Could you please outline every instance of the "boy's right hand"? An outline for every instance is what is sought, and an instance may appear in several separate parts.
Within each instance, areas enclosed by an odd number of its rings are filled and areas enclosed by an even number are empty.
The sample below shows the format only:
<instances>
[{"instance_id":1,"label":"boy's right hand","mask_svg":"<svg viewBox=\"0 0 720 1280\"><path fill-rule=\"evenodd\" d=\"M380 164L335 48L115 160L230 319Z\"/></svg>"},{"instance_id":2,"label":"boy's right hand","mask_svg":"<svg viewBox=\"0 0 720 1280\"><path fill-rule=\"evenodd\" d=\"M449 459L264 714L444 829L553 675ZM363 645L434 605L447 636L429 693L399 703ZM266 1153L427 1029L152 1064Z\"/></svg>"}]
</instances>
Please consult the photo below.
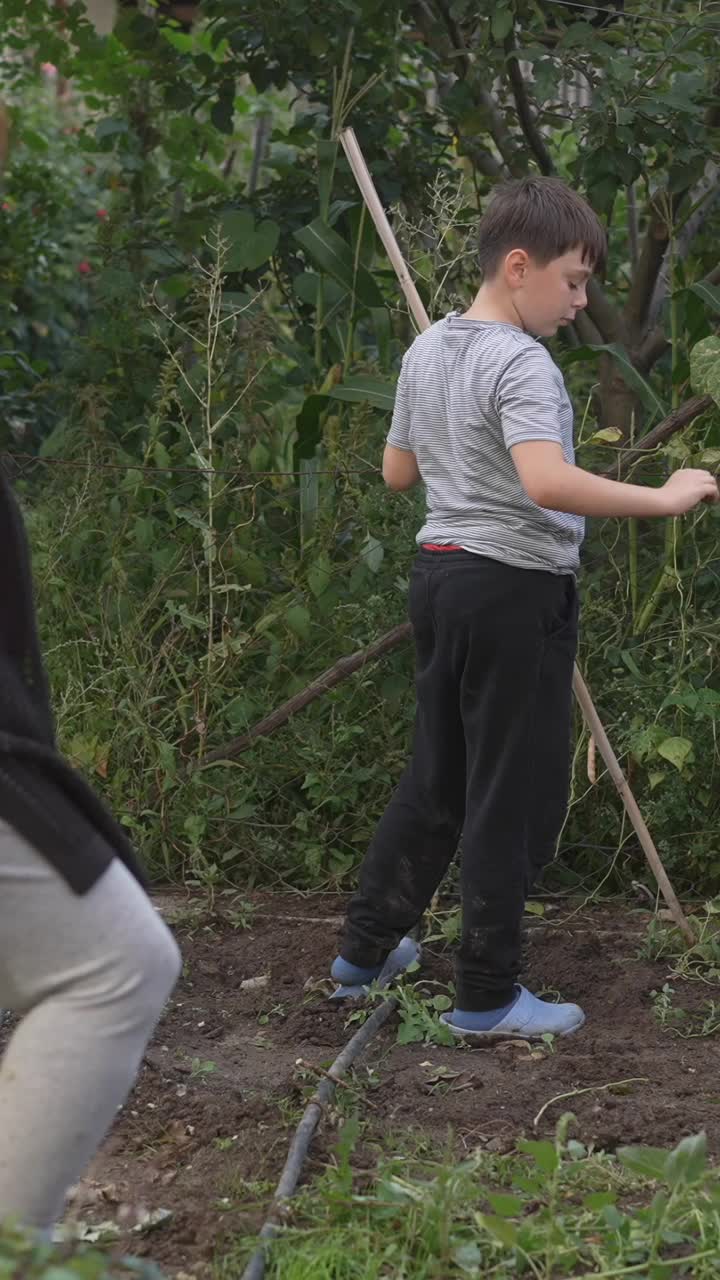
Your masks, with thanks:
<instances>
[{"instance_id":1,"label":"boy's right hand","mask_svg":"<svg viewBox=\"0 0 720 1280\"><path fill-rule=\"evenodd\" d=\"M674 472L667 481L657 492L662 504L661 514L668 516L680 516L694 509L703 502L716 503L720 500L717 481L709 471L698 469L681 469Z\"/></svg>"}]
</instances>

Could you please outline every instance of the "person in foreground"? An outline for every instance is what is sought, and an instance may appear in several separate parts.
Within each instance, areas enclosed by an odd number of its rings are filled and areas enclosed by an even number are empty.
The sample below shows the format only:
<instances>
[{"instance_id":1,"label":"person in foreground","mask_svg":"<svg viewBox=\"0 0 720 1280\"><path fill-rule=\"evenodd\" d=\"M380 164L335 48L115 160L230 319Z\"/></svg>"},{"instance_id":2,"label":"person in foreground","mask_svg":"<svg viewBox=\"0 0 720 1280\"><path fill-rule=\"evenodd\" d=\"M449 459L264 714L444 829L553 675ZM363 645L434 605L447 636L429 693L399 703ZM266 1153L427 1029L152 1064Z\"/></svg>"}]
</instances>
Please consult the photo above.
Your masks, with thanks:
<instances>
[{"instance_id":1,"label":"person in foreground","mask_svg":"<svg viewBox=\"0 0 720 1280\"><path fill-rule=\"evenodd\" d=\"M2 548L2 608L0 612L0 1006L24 1015L12 1033L0 1063L0 1226L11 1222L48 1239L62 1211L67 1189L82 1174L130 1090L149 1038L180 972L178 947L146 896L132 851L123 832L89 788L57 751L47 683L38 645L29 557L19 510L0 467L0 544Z\"/></svg>"},{"instance_id":2,"label":"person in foreground","mask_svg":"<svg viewBox=\"0 0 720 1280\"><path fill-rule=\"evenodd\" d=\"M617 482L590 474L574 464L573 413L560 371L538 338L551 336L586 306L588 279L606 260L606 233L586 201L556 178L528 177L498 188L480 224L478 263L483 281L468 312L451 314L418 336L404 357L383 464L384 481L395 491L425 484L427 511L411 576L409 605L416 652L416 721L413 753L361 866L358 890L350 901L341 948L330 972L342 995L357 995L376 979L384 982L416 960L419 946L408 935L420 920L455 853L462 832L462 933L456 961L456 1006L442 1018L456 1036L473 1038L563 1036L580 1028L585 1017L578 1005L545 1003L517 983L521 958L521 924L527 895L553 854L566 811L570 771L572 678L578 627L577 571L585 517L676 517L719 497L716 481L706 470L677 470L660 489Z\"/></svg>"}]
</instances>

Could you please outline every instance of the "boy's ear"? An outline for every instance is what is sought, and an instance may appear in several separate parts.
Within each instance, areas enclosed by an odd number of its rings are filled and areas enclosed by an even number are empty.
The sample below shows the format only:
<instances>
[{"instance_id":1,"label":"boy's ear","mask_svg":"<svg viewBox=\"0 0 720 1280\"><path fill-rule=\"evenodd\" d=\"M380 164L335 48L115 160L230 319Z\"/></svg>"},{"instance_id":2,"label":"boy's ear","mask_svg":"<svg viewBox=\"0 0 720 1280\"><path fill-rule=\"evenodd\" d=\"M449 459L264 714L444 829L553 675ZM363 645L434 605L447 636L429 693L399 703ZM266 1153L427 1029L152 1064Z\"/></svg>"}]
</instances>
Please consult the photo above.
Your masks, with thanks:
<instances>
[{"instance_id":1,"label":"boy's ear","mask_svg":"<svg viewBox=\"0 0 720 1280\"><path fill-rule=\"evenodd\" d=\"M504 262L504 270L506 279L510 285L521 283L526 275L530 261L528 253L522 249L513 249L506 256Z\"/></svg>"}]
</instances>

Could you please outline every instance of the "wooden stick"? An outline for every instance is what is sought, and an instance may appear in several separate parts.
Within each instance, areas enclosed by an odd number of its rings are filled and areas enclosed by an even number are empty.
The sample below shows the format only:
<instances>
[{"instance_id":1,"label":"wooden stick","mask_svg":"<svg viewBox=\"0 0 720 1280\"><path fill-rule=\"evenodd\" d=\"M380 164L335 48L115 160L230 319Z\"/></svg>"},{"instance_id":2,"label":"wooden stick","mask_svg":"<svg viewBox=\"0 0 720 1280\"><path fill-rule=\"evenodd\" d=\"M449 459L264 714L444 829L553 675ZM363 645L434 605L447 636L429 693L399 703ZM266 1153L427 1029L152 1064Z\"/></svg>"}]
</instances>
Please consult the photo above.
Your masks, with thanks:
<instances>
[{"instance_id":1,"label":"wooden stick","mask_svg":"<svg viewBox=\"0 0 720 1280\"><path fill-rule=\"evenodd\" d=\"M405 262L376 190L354 132L350 127L340 132L340 140L351 168L373 220L374 224L397 276L412 316L421 331L430 327L430 319Z\"/></svg>"},{"instance_id":2,"label":"wooden stick","mask_svg":"<svg viewBox=\"0 0 720 1280\"><path fill-rule=\"evenodd\" d=\"M695 935L681 907L641 813L600 720L577 664L574 668L573 691L610 774L619 792L643 850L673 919L689 945L695 945ZM353 130L347 127L341 131L339 137L352 171L389 258L394 268L414 319L421 332L430 326L430 319L412 281L393 232L388 221Z\"/></svg>"},{"instance_id":3,"label":"wooden stick","mask_svg":"<svg viewBox=\"0 0 720 1280\"><path fill-rule=\"evenodd\" d=\"M600 720L581 672L575 664L573 680L573 689L588 726L622 800L640 843L673 919L689 945L693 946L697 940L690 924L681 907L633 794Z\"/></svg>"},{"instance_id":4,"label":"wooden stick","mask_svg":"<svg viewBox=\"0 0 720 1280\"><path fill-rule=\"evenodd\" d=\"M401 623L367 647L341 659L318 676L311 684L287 700L244 733L206 754L187 770L187 775L219 761L233 758L244 752L256 739L269 735L299 711L361 668L410 640L412 630L410 623Z\"/></svg>"},{"instance_id":5,"label":"wooden stick","mask_svg":"<svg viewBox=\"0 0 720 1280\"><path fill-rule=\"evenodd\" d=\"M711 396L695 396L674 410L654 428L638 441L635 447L619 452L618 459L601 473L608 478L621 479L635 463L648 456L649 452L657 448L667 440L713 406L714 402Z\"/></svg>"}]
</instances>

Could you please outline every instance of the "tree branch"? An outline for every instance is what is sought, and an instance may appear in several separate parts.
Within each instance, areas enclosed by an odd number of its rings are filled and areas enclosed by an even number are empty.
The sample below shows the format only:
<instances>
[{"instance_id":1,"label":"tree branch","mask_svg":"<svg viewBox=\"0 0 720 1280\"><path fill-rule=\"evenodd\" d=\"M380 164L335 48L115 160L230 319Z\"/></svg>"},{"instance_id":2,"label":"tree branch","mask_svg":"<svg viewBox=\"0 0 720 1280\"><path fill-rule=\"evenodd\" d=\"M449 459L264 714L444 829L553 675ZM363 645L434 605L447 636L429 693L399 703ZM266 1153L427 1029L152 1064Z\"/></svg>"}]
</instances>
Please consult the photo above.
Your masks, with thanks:
<instances>
[{"instance_id":1,"label":"tree branch","mask_svg":"<svg viewBox=\"0 0 720 1280\"><path fill-rule=\"evenodd\" d=\"M548 176L556 171L549 151L532 111L528 96L526 83L519 64L519 56L512 32L505 41L505 47L507 58L507 70L520 125L526 141L539 166L541 173Z\"/></svg>"},{"instance_id":2,"label":"tree branch","mask_svg":"<svg viewBox=\"0 0 720 1280\"><path fill-rule=\"evenodd\" d=\"M463 36L453 17L445 0L433 0L450 39L453 49L462 55L463 77L469 88L475 101L487 114L489 132L511 176L522 176L527 170L525 159L516 147L511 134L492 95L472 73L472 66ZM425 2L422 7L427 13L429 6Z\"/></svg>"},{"instance_id":3,"label":"tree branch","mask_svg":"<svg viewBox=\"0 0 720 1280\"><path fill-rule=\"evenodd\" d=\"M669 347L669 339L661 326L657 325L647 333L641 344L633 353L633 364L641 373L646 374ZM710 285L720 284L720 263L700 282Z\"/></svg>"},{"instance_id":4,"label":"tree branch","mask_svg":"<svg viewBox=\"0 0 720 1280\"><path fill-rule=\"evenodd\" d=\"M246 750L260 737L267 736L290 719L295 714L367 664L383 656L406 642L412 634L412 628L409 622L397 626L364 649L342 658L304 689L289 699L250 728L246 733L211 751L187 769L184 776L189 776L199 769L220 761L234 758Z\"/></svg>"},{"instance_id":5,"label":"tree branch","mask_svg":"<svg viewBox=\"0 0 720 1280\"><path fill-rule=\"evenodd\" d=\"M690 192L689 187L670 196L667 192L658 193L650 203L649 222L639 259L633 278L624 312L624 319L631 343L641 341L649 322L649 311L658 280L667 252L673 223L678 210Z\"/></svg>"},{"instance_id":6,"label":"tree branch","mask_svg":"<svg viewBox=\"0 0 720 1280\"><path fill-rule=\"evenodd\" d=\"M630 468L650 452L665 442L713 406L714 402L711 396L695 396L679 407L640 440L635 447L620 452L616 461L601 474L605 477L618 480L625 476Z\"/></svg>"},{"instance_id":7,"label":"tree branch","mask_svg":"<svg viewBox=\"0 0 720 1280\"><path fill-rule=\"evenodd\" d=\"M667 348L669 344L669 340L663 329L659 326L650 330L641 344L632 354L633 364L638 371L646 375Z\"/></svg>"},{"instance_id":8,"label":"tree branch","mask_svg":"<svg viewBox=\"0 0 720 1280\"><path fill-rule=\"evenodd\" d=\"M720 128L720 73L716 73L711 86L710 99L705 115L705 125L708 130Z\"/></svg>"},{"instance_id":9,"label":"tree branch","mask_svg":"<svg viewBox=\"0 0 720 1280\"><path fill-rule=\"evenodd\" d=\"M591 316L584 312L579 312L576 317L574 322L574 326L580 339L583 344L596 346L603 344L604 340L603 336L595 324Z\"/></svg>"},{"instance_id":10,"label":"tree branch","mask_svg":"<svg viewBox=\"0 0 720 1280\"><path fill-rule=\"evenodd\" d=\"M678 261L683 261L687 254L693 241L703 228L720 201L720 168L710 161L704 177L691 194L690 199L691 206L696 206L679 230L674 247L675 256ZM662 307L669 290L671 257L669 244L664 253L653 291L646 322L648 331L655 328L659 321Z\"/></svg>"},{"instance_id":11,"label":"tree branch","mask_svg":"<svg viewBox=\"0 0 720 1280\"><path fill-rule=\"evenodd\" d=\"M596 279L591 279L588 284L587 292L588 300L587 314L601 336L601 341L606 342L623 341L625 334L622 314L611 302Z\"/></svg>"},{"instance_id":12,"label":"tree branch","mask_svg":"<svg viewBox=\"0 0 720 1280\"><path fill-rule=\"evenodd\" d=\"M638 216L635 185L631 183L627 189L627 215L631 265L633 272L636 268L638 259L639 251Z\"/></svg>"},{"instance_id":13,"label":"tree branch","mask_svg":"<svg viewBox=\"0 0 720 1280\"><path fill-rule=\"evenodd\" d=\"M525 158L515 145L499 109L491 94L479 84L475 78L471 76L467 82L476 101L487 113L490 133L511 176L516 177L522 177L527 171L527 164Z\"/></svg>"},{"instance_id":14,"label":"tree branch","mask_svg":"<svg viewBox=\"0 0 720 1280\"><path fill-rule=\"evenodd\" d=\"M669 238L667 220L656 201L651 207L649 222L633 277L624 312L625 323L631 334L639 336L642 332L653 292L668 244Z\"/></svg>"},{"instance_id":15,"label":"tree branch","mask_svg":"<svg viewBox=\"0 0 720 1280\"><path fill-rule=\"evenodd\" d=\"M474 167L486 176L498 181L507 175L503 166L492 153L475 141L464 137L458 128L458 138L461 143L463 152L470 160Z\"/></svg>"}]
</instances>

